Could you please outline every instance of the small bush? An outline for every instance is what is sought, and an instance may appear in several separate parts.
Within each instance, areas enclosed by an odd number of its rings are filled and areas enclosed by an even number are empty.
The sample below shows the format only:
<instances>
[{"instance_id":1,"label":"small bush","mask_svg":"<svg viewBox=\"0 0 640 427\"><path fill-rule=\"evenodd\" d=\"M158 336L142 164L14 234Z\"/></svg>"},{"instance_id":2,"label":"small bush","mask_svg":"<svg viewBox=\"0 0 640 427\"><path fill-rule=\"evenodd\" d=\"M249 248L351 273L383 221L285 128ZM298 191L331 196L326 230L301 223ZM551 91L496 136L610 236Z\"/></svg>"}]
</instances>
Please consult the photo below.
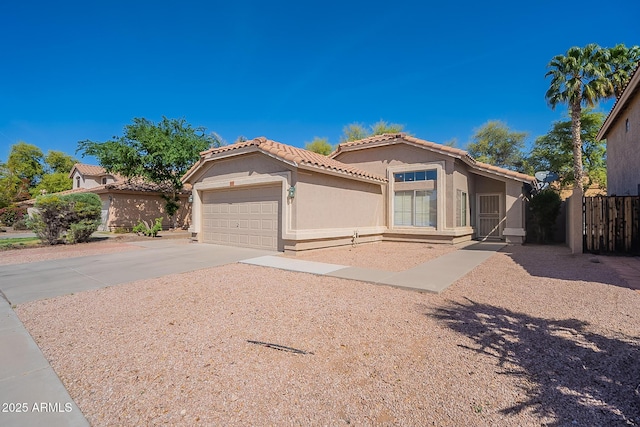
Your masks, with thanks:
<instances>
[{"instance_id":1,"label":"small bush","mask_svg":"<svg viewBox=\"0 0 640 427\"><path fill-rule=\"evenodd\" d=\"M63 239L70 243L86 242L93 232L97 230L101 220L101 202L98 196L92 193L83 193L60 196L54 194L41 196L36 199L35 207L37 210L27 222L27 226L46 244L53 245L60 243Z\"/></svg>"},{"instance_id":2,"label":"small bush","mask_svg":"<svg viewBox=\"0 0 640 427\"><path fill-rule=\"evenodd\" d=\"M151 227L144 221L141 220L133 229L132 231L140 235L144 235L150 237L156 237L158 233L162 230L162 217L156 218L155 219L154 225Z\"/></svg>"},{"instance_id":3,"label":"small bush","mask_svg":"<svg viewBox=\"0 0 640 427\"><path fill-rule=\"evenodd\" d=\"M19 207L13 206L8 206L0 209L0 224L8 227L14 226L16 222L23 220L26 215L26 208Z\"/></svg>"},{"instance_id":4,"label":"small bush","mask_svg":"<svg viewBox=\"0 0 640 427\"><path fill-rule=\"evenodd\" d=\"M14 222L13 227L14 230L26 230L28 229L27 224L27 218L25 217L26 218L21 218L21 219Z\"/></svg>"},{"instance_id":5,"label":"small bush","mask_svg":"<svg viewBox=\"0 0 640 427\"><path fill-rule=\"evenodd\" d=\"M64 197L69 203L71 214L70 222L66 238L69 243L79 243L88 241L92 233L97 230L101 222L101 209L102 205L99 197L92 193L83 193L79 194L71 194Z\"/></svg>"}]
</instances>

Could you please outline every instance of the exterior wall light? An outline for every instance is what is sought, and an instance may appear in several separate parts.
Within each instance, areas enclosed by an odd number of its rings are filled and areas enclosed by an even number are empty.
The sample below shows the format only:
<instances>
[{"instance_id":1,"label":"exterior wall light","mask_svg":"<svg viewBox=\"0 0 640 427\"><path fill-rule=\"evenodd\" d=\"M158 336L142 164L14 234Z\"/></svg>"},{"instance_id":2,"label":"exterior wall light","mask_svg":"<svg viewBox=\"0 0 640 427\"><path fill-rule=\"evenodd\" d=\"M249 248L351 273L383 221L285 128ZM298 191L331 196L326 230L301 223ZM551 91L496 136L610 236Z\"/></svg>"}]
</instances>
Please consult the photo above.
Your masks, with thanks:
<instances>
[{"instance_id":1,"label":"exterior wall light","mask_svg":"<svg viewBox=\"0 0 640 427\"><path fill-rule=\"evenodd\" d=\"M295 186L290 186L288 190L288 198L293 199L295 196L296 189Z\"/></svg>"},{"instance_id":2,"label":"exterior wall light","mask_svg":"<svg viewBox=\"0 0 640 427\"><path fill-rule=\"evenodd\" d=\"M188 203L193 203L193 194L190 194L188 198Z\"/></svg>"}]
</instances>

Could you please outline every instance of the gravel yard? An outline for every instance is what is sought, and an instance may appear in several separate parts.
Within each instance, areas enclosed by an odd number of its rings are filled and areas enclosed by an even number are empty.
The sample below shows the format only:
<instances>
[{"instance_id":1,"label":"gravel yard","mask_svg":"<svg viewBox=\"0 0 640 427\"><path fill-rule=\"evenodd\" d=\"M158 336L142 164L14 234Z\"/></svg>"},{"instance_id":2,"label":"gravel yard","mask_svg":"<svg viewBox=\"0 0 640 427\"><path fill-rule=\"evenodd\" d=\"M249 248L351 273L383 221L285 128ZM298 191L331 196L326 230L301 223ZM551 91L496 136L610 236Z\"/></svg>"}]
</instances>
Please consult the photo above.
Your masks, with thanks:
<instances>
[{"instance_id":1,"label":"gravel yard","mask_svg":"<svg viewBox=\"0 0 640 427\"><path fill-rule=\"evenodd\" d=\"M445 254L457 250L457 246L442 244L433 244L398 242L375 242L362 244L355 246L344 246L336 248L328 248L301 252L294 254L287 254L286 256L297 259L366 268L397 272L406 270Z\"/></svg>"},{"instance_id":2,"label":"gravel yard","mask_svg":"<svg viewBox=\"0 0 640 427\"><path fill-rule=\"evenodd\" d=\"M104 241L90 242L72 245L63 245L47 246L25 249L19 249L0 251L0 265L8 265L75 257L105 254L139 249L138 247L114 240L115 241Z\"/></svg>"},{"instance_id":3,"label":"gravel yard","mask_svg":"<svg viewBox=\"0 0 640 427\"><path fill-rule=\"evenodd\" d=\"M604 264L590 262L588 255L571 256L565 247L517 246L505 248L438 296L352 281L240 264L234 264L19 305L16 311L92 425L436 425L441 426L640 425L640 294L624 287L625 282ZM369 259L361 266L385 269L387 257L409 258L415 250L404 249L404 255L377 250L357 255ZM338 250L325 250L345 265L352 251L345 247L341 258Z\"/></svg>"}]
</instances>

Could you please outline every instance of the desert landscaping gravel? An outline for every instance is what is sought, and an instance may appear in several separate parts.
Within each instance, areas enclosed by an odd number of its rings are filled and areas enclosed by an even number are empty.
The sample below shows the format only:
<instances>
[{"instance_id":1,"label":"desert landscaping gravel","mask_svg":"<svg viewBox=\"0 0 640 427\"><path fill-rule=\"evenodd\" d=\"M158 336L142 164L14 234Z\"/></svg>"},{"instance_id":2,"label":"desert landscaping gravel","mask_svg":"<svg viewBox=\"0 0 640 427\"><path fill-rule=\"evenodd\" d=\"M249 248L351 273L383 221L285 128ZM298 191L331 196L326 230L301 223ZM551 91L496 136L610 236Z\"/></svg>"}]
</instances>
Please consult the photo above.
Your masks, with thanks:
<instances>
[{"instance_id":1,"label":"desert landscaping gravel","mask_svg":"<svg viewBox=\"0 0 640 427\"><path fill-rule=\"evenodd\" d=\"M297 259L311 261L396 272L406 270L443 255L457 250L457 246L446 244L433 244L409 242L389 242L385 241L333 248L327 248L287 254L285 256Z\"/></svg>"},{"instance_id":2,"label":"desert landscaping gravel","mask_svg":"<svg viewBox=\"0 0 640 427\"><path fill-rule=\"evenodd\" d=\"M72 245L67 245L63 244L52 246L47 246L32 248L0 251L0 265L8 265L59 259L65 258L105 254L140 249L137 247L123 242L113 241L107 242L91 242Z\"/></svg>"},{"instance_id":3,"label":"desert landscaping gravel","mask_svg":"<svg viewBox=\"0 0 640 427\"><path fill-rule=\"evenodd\" d=\"M439 295L427 294L353 281L241 264L234 264L18 305L16 311L92 425L285 425L588 426L640 425L640 294L625 287L625 282L610 268L587 255L570 255L565 247L515 246L505 248ZM372 251L367 256L380 266L389 253Z\"/></svg>"}]
</instances>

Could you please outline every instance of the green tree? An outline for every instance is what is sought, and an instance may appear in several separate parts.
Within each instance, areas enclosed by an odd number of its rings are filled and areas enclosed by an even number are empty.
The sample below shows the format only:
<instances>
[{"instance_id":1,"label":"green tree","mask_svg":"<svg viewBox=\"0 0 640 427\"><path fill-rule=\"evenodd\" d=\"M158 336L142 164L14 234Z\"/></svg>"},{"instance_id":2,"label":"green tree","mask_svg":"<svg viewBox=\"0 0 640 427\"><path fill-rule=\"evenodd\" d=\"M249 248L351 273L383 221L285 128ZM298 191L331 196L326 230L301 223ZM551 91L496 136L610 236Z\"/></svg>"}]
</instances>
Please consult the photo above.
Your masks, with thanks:
<instances>
[{"instance_id":1,"label":"green tree","mask_svg":"<svg viewBox=\"0 0 640 427\"><path fill-rule=\"evenodd\" d=\"M63 173L68 175L75 164L78 163L78 160L71 156L67 154L60 151L49 150L44 158L44 161L47 167L48 173Z\"/></svg>"},{"instance_id":2,"label":"green tree","mask_svg":"<svg viewBox=\"0 0 640 427\"><path fill-rule=\"evenodd\" d=\"M183 119L169 119L165 117L157 124L144 118L134 118L132 124L125 126L124 135L105 142L97 142L86 140L78 142L78 150L84 155L94 156L109 173L116 173L130 179L140 177L159 185L173 201L177 201L177 193L183 186L181 178L186 172L200 157L199 153L211 147L221 146L221 139L216 134L206 134L205 128L199 127L194 128Z\"/></svg>"},{"instance_id":3,"label":"green tree","mask_svg":"<svg viewBox=\"0 0 640 427\"><path fill-rule=\"evenodd\" d=\"M546 243L553 240L553 236L556 220L559 214L561 206L561 199L558 193L551 189L545 189L533 196L528 204L532 214L532 219L533 233L538 243Z\"/></svg>"},{"instance_id":4,"label":"green tree","mask_svg":"<svg viewBox=\"0 0 640 427\"><path fill-rule=\"evenodd\" d=\"M34 145L23 142L19 142L11 147L10 153L6 165L10 173L24 183L28 188L36 184L40 179L44 173L43 156L41 149Z\"/></svg>"},{"instance_id":5,"label":"green tree","mask_svg":"<svg viewBox=\"0 0 640 427\"><path fill-rule=\"evenodd\" d=\"M15 194L13 188L16 182L11 178L13 178L10 173L6 164L0 161L0 208L4 208L13 202Z\"/></svg>"},{"instance_id":6,"label":"green tree","mask_svg":"<svg viewBox=\"0 0 640 427\"><path fill-rule=\"evenodd\" d=\"M527 134L526 132L519 132L511 131L505 123L500 121L490 121L477 129L473 137L473 141L467 145L467 150L470 155L478 161L513 170L524 171L524 156L523 151Z\"/></svg>"},{"instance_id":7,"label":"green tree","mask_svg":"<svg viewBox=\"0 0 640 427\"><path fill-rule=\"evenodd\" d=\"M362 124L358 123L351 123L343 128L343 134L340 139L340 142L345 142L354 141L366 138L371 135Z\"/></svg>"},{"instance_id":8,"label":"green tree","mask_svg":"<svg viewBox=\"0 0 640 427\"><path fill-rule=\"evenodd\" d=\"M43 175L39 183L34 187L29 190L31 197L35 197L42 194L49 194L72 189L72 180L68 177L69 173L56 172Z\"/></svg>"},{"instance_id":9,"label":"green tree","mask_svg":"<svg viewBox=\"0 0 640 427\"><path fill-rule=\"evenodd\" d=\"M351 123L343 128L343 133L340 139L340 142L345 142L354 141L377 135L381 135L387 133L398 133L404 131L404 125L392 123L389 123L383 120L381 120L368 127L360 123Z\"/></svg>"},{"instance_id":10,"label":"green tree","mask_svg":"<svg viewBox=\"0 0 640 427\"><path fill-rule=\"evenodd\" d=\"M617 98L621 95L637 66L640 59L640 46L633 46L628 48L623 44L620 44L608 49L608 58L607 62L609 66L607 73L607 77L611 82L613 86L613 95Z\"/></svg>"},{"instance_id":11,"label":"green tree","mask_svg":"<svg viewBox=\"0 0 640 427\"><path fill-rule=\"evenodd\" d=\"M379 135L391 133L399 133L404 131L404 125L392 123L387 123L385 120L381 120L371 125L371 135Z\"/></svg>"},{"instance_id":12,"label":"green tree","mask_svg":"<svg viewBox=\"0 0 640 427\"><path fill-rule=\"evenodd\" d=\"M570 119L554 122L549 132L545 135L538 137L535 141L534 146L527 159L529 167L527 172L531 174L537 171L549 170L559 174L561 186L573 185L575 181L573 166L573 155L572 124ZM582 157L584 164L584 168L589 184L596 182L602 187L606 187L606 142L597 140L596 136L605 119L605 114L587 109L581 112L581 127Z\"/></svg>"},{"instance_id":13,"label":"green tree","mask_svg":"<svg viewBox=\"0 0 640 427\"><path fill-rule=\"evenodd\" d=\"M609 55L607 51L602 49L597 44L589 44L583 48L577 47L571 47L565 55L557 55L548 64L549 70L544 77L551 77L550 86L546 93L546 99L553 110L559 104L567 104L570 112L571 123L574 183L575 188L583 189L583 172L581 128L582 105L593 107L595 103L614 94L614 87L612 83L606 76L610 68L607 62Z\"/></svg>"},{"instance_id":14,"label":"green tree","mask_svg":"<svg viewBox=\"0 0 640 427\"><path fill-rule=\"evenodd\" d=\"M328 142L328 138L324 137L325 138L316 137L309 143L305 144L305 149L313 152L327 156L333 151L333 146Z\"/></svg>"}]
</instances>

